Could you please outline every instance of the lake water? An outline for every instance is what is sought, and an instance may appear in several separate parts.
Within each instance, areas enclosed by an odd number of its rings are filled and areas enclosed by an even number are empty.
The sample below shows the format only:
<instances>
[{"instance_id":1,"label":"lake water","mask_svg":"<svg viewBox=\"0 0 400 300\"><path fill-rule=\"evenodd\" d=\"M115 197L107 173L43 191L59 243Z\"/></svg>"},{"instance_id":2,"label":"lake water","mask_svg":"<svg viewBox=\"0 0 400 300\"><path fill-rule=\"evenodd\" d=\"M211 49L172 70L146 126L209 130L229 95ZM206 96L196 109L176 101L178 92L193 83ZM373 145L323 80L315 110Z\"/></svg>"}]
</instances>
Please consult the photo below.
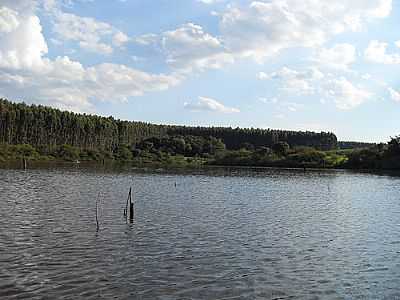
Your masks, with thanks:
<instances>
[{"instance_id":1,"label":"lake water","mask_svg":"<svg viewBox=\"0 0 400 300\"><path fill-rule=\"evenodd\" d=\"M180 173L126 170L122 171L104 171L81 167L50 168L27 170L0 169L0 299L266 299L400 299L400 177L335 171L322 171L223 169ZM132 223L126 222L123 212L130 185L134 189L135 217ZM95 211L96 199L100 192L100 231L96 233Z\"/></svg>"}]
</instances>

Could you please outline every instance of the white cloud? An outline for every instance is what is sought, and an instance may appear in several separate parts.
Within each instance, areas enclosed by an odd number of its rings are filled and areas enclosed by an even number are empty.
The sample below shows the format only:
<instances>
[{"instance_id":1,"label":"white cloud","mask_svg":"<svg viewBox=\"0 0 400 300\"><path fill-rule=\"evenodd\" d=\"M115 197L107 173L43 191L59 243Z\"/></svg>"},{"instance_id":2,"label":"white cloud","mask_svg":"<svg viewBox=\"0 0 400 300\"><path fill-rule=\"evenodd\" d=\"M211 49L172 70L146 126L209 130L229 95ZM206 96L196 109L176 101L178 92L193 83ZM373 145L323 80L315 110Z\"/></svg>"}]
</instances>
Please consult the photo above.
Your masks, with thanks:
<instances>
[{"instance_id":1,"label":"white cloud","mask_svg":"<svg viewBox=\"0 0 400 300\"><path fill-rule=\"evenodd\" d=\"M323 67L325 67L342 70L348 70L349 66L350 65L355 62L356 58L356 50L354 46L346 43L337 44L330 48L322 48L317 51L314 60Z\"/></svg>"},{"instance_id":2,"label":"white cloud","mask_svg":"<svg viewBox=\"0 0 400 300\"><path fill-rule=\"evenodd\" d=\"M274 97L270 98L263 97L259 97L258 100L266 104L272 103L270 104L276 104L278 102L278 98Z\"/></svg>"},{"instance_id":3,"label":"white cloud","mask_svg":"<svg viewBox=\"0 0 400 300\"><path fill-rule=\"evenodd\" d=\"M59 11L56 14L56 20L53 28L58 37L68 40L77 41L80 47L88 51L104 54L110 54L113 50L111 46L102 41L103 38L112 35L113 31L112 26L106 23L98 21L92 18L82 17L72 14Z\"/></svg>"},{"instance_id":4,"label":"white cloud","mask_svg":"<svg viewBox=\"0 0 400 300\"><path fill-rule=\"evenodd\" d=\"M118 32L114 34L113 39L113 44L117 46L117 47L121 47L122 46L129 41L129 37L127 35L120 31L118 31Z\"/></svg>"},{"instance_id":5,"label":"white cloud","mask_svg":"<svg viewBox=\"0 0 400 300\"><path fill-rule=\"evenodd\" d=\"M63 12L62 7L65 3L52 0L42 0L43 7L51 18L53 23L53 32L57 35L57 39L61 39L67 41L76 41L80 48L90 52L107 55L111 54L114 50L113 46L118 47L123 47L125 43L130 40L127 35L108 23L97 20L93 18L79 16L75 14Z\"/></svg>"},{"instance_id":6,"label":"white cloud","mask_svg":"<svg viewBox=\"0 0 400 300\"><path fill-rule=\"evenodd\" d=\"M0 7L0 34L3 32L8 33L14 30L18 27L19 23L18 18L18 12L6 7Z\"/></svg>"},{"instance_id":7,"label":"white cloud","mask_svg":"<svg viewBox=\"0 0 400 300\"><path fill-rule=\"evenodd\" d=\"M257 75L257 79L262 80L266 79L270 79L268 74L264 72L259 72Z\"/></svg>"},{"instance_id":8,"label":"white cloud","mask_svg":"<svg viewBox=\"0 0 400 300\"><path fill-rule=\"evenodd\" d=\"M22 11L18 14L14 13L13 16L16 18L14 24L18 24L18 26L10 26L6 28L0 36L0 67L13 69L32 68L43 68L43 63L42 56L48 52L47 45L42 34L42 28L38 17L29 13L29 11Z\"/></svg>"},{"instance_id":9,"label":"white cloud","mask_svg":"<svg viewBox=\"0 0 400 300\"><path fill-rule=\"evenodd\" d=\"M218 2L218 0L196 0L199 2L206 4L212 4L216 2Z\"/></svg>"},{"instance_id":10,"label":"white cloud","mask_svg":"<svg viewBox=\"0 0 400 300\"><path fill-rule=\"evenodd\" d=\"M349 110L355 108L363 103L371 97L371 93L367 90L361 87L356 86L344 77L335 78L335 75L331 74L325 74L315 68L309 68L303 71L299 71L284 67L278 71L268 74L265 73L260 77L265 80L279 80L281 84L280 90L287 93L291 96L311 95L319 95L321 98L321 103L324 104L327 99L333 101L338 109L343 110ZM295 102L283 102L279 105L290 111L297 111L301 106L295 105L291 105Z\"/></svg>"},{"instance_id":11,"label":"white cloud","mask_svg":"<svg viewBox=\"0 0 400 300\"><path fill-rule=\"evenodd\" d=\"M291 101L278 101L280 100L276 97L268 98L263 97L259 97L258 100L266 104L271 104L278 108L278 109L281 113L283 111L284 113L291 112L296 112L304 108L303 104Z\"/></svg>"},{"instance_id":12,"label":"white cloud","mask_svg":"<svg viewBox=\"0 0 400 300\"><path fill-rule=\"evenodd\" d=\"M60 57L53 61L47 61L47 68L40 73L25 70L21 75L9 73L3 71L0 77L0 91L12 98L18 98L24 94L29 95L29 100L35 100L45 104L59 107L65 109L71 109L77 111L87 111L92 107L92 103L96 101L116 102L119 101L125 102L131 97L140 96L147 92L165 90L180 83L180 78L173 75L151 74L122 65L106 63L85 68L78 62L72 61L67 57Z\"/></svg>"},{"instance_id":13,"label":"white cloud","mask_svg":"<svg viewBox=\"0 0 400 300\"><path fill-rule=\"evenodd\" d=\"M89 95L95 99L108 100L115 100L126 101L129 97L142 95L146 92L166 90L172 86L176 85L180 82L180 78L173 75L155 74L151 74L121 65L106 63L101 64L87 69L87 79L89 82L88 86L92 88Z\"/></svg>"},{"instance_id":14,"label":"white cloud","mask_svg":"<svg viewBox=\"0 0 400 300\"><path fill-rule=\"evenodd\" d=\"M192 111L207 111L223 113L236 113L240 112L240 110L236 108L228 107L226 106L214 99L200 96L199 98L198 96L198 100L199 101L190 103L186 102L184 104L184 108L185 108Z\"/></svg>"},{"instance_id":15,"label":"white cloud","mask_svg":"<svg viewBox=\"0 0 400 300\"><path fill-rule=\"evenodd\" d=\"M237 6L230 5L220 14L220 35L212 35L199 25L187 23L173 30L165 31L157 35L147 34L133 40L144 46L156 46L164 55L167 63L175 73L169 74L151 74L119 64L101 64L88 67L67 57L49 58L47 44L42 33L42 26L34 8L36 1L12 0L1 0L0 11L0 91L18 97L26 95L64 108L87 109L94 100L112 100L123 101L146 92L166 89L179 83L187 72L216 68L220 68L240 57L250 57L260 62L284 49L295 47L310 47L321 50L315 52L321 68L328 66L342 71L355 61L355 48L349 44L340 44L330 48L321 48L328 39L341 32L359 30L372 19L385 17L391 12L392 0L351 1L339 0L333 3L313 0L286 0L252 1L249 5ZM54 0L44 0L43 5L47 8L57 36L56 45L64 40L73 41L84 50L110 55L116 47L122 47L132 39L108 23L63 12ZM338 109L354 108L366 100L370 94L362 88L355 86L344 78L334 79L312 68L301 71L285 68L270 74L261 71L257 76L260 80L282 80L281 90L298 95L329 91L328 98L335 99ZM386 53L387 44L376 41L365 54L367 58L373 57L384 63L400 63L400 55ZM211 98L200 97L197 103L186 103L185 108L226 112L239 112L237 108L229 108ZM287 105L287 109L294 111L299 107Z\"/></svg>"},{"instance_id":16,"label":"white cloud","mask_svg":"<svg viewBox=\"0 0 400 300\"><path fill-rule=\"evenodd\" d=\"M277 114L276 114L273 116L274 118L282 120L286 118L286 115L281 113ZM268 128L270 128L270 126L265 127Z\"/></svg>"},{"instance_id":17,"label":"white cloud","mask_svg":"<svg viewBox=\"0 0 400 300\"><path fill-rule=\"evenodd\" d=\"M397 53L389 54L385 51L387 51L388 44L383 42L380 42L376 40L372 40L369 44L367 48L364 53L366 60L372 62L376 63L389 64L400 64L400 54Z\"/></svg>"},{"instance_id":18,"label":"white cloud","mask_svg":"<svg viewBox=\"0 0 400 300\"><path fill-rule=\"evenodd\" d=\"M260 80L270 80L272 79L280 81L282 85L281 90L287 93L301 94L306 95L315 93L315 89L313 86L314 81L318 81L324 78L324 74L315 68L309 68L304 71L298 71L291 69L287 67L283 67L283 68L276 72L268 74L261 72L257 75Z\"/></svg>"},{"instance_id":19,"label":"white cloud","mask_svg":"<svg viewBox=\"0 0 400 300\"><path fill-rule=\"evenodd\" d=\"M228 1L226 0L197 0L197 2L202 2L200 3L211 5L209 4L214 4Z\"/></svg>"},{"instance_id":20,"label":"white cloud","mask_svg":"<svg viewBox=\"0 0 400 300\"><path fill-rule=\"evenodd\" d=\"M304 106L304 105L299 103L293 102L283 102L280 106L291 112L295 112L303 108Z\"/></svg>"},{"instance_id":21,"label":"white cloud","mask_svg":"<svg viewBox=\"0 0 400 300\"><path fill-rule=\"evenodd\" d=\"M145 34L138 37L134 38L134 40L137 44L146 46L155 44L159 41L159 37L157 34L153 34L152 33L148 34Z\"/></svg>"},{"instance_id":22,"label":"white cloud","mask_svg":"<svg viewBox=\"0 0 400 300\"><path fill-rule=\"evenodd\" d=\"M190 72L194 70L216 69L220 68L224 65L233 62L233 56L227 52L221 41L217 38L205 32L201 26L191 23L187 23L174 30L166 31L159 35L147 34L136 38L135 41L142 45L155 45L165 55L167 64L181 72Z\"/></svg>"},{"instance_id":23,"label":"white cloud","mask_svg":"<svg viewBox=\"0 0 400 300\"><path fill-rule=\"evenodd\" d=\"M276 72L272 72L271 74L267 74L263 72L259 72L259 79L277 79L286 80L290 79L305 80L319 80L323 78L324 76L325 75L316 68L309 68L304 71L298 71L287 67L283 67L283 68Z\"/></svg>"},{"instance_id":24,"label":"white cloud","mask_svg":"<svg viewBox=\"0 0 400 300\"><path fill-rule=\"evenodd\" d=\"M359 0L350 1L346 0L326 1L304 0L273 0L268 2L258 1L253 1L247 6L240 7L236 6L231 6L223 13L220 26L223 38L228 48L233 52L243 56L249 56L260 62L264 61L266 57L274 55L285 49L295 47L319 47L332 36L343 32L360 30L363 25L372 19L387 17L391 11L392 5L392 0L371 0L367 1Z\"/></svg>"},{"instance_id":25,"label":"white cloud","mask_svg":"<svg viewBox=\"0 0 400 300\"><path fill-rule=\"evenodd\" d=\"M349 110L355 108L363 103L371 97L371 93L364 89L359 87L354 86L350 81L343 77L337 79L331 79L325 84L324 89L326 97L330 98L334 101L337 108L343 110Z\"/></svg>"},{"instance_id":26,"label":"white cloud","mask_svg":"<svg viewBox=\"0 0 400 300\"><path fill-rule=\"evenodd\" d=\"M79 46L87 51L96 53L101 54L110 54L113 52L113 48L111 46L104 43L100 43L93 41L80 41L79 44Z\"/></svg>"},{"instance_id":27,"label":"white cloud","mask_svg":"<svg viewBox=\"0 0 400 300\"><path fill-rule=\"evenodd\" d=\"M261 1L254 0L242 5L227 5L225 11L215 14L219 19L219 35L214 36L206 32L201 26L190 23L184 24L176 29L163 32L159 34L145 34L133 39L137 44L145 46L152 46L163 53L167 64L176 70L187 72L212 68L220 68L225 65L234 62L236 58L250 57L258 62L263 63L266 58L280 53L283 49L302 47L320 49L317 53L317 59L327 67L338 69L345 69L355 61L355 47L349 44L339 44L330 49L320 48L333 36L344 32L360 30L373 19L386 17L390 14L392 7L392 0L337 0L333 2L312 0L277 0ZM207 4L215 3L215 0L197 0ZM263 77L263 72L258 75Z\"/></svg>"},{"instance_id":28,"label":"white cloud","mask_svg":"<svg viewBox=\"0 0 400 300\"><path fill-rule=\"evenodd\" d=\"M42 33L42 27L33 7L25 6L15 6L20 2L11 3L9 9L18 9L17 20L19 25L11 30L13 31L0 33L0 93L4 96L16 99L23 97L27 100L32 100L66 109L71 109L77 111L87 111L91 109L93 101L125 101L130 97L141 95L147 92L164 90L179 83L182 77L172 74L151 74L122 65L109 63L100 64L88 67L84 67L80 62L74 61L67 57L58 57L53 60L46 57L48 51L47 44ZM68 34L79 37L81 33L73 29Z\"/></svg>"},{"instance_id":29,"label":"white cloud","mask_svg":"<svg viewBox=\"0 0 400 300\"><path fill-rule=\"evenodd\" d=\"M371 79L373 77L368 73L364 74L361 76L362 79L367 80Z\"/></svg>"},{"instance_id":30,"label":"white cloud","mask_svg":"<svg viewBox=\"0 0 400 300\"><path fill-rule=\"evenodd\" d=\"M216 68L220 67L221 63L225 55L223 47L218 39L203 31L201 26L190 23L188 23L177 29L172 31L168 31L163 34L162 41L162 46L167 55L167 62L172 65L193 67L202 69L207 67Z\"/></svg>"},{"instance_id":31,"label":"white cloud","mask_svg":"<svg viewBox=\"0 0 400 300\"><path fill-rule=\"evenodd\" d=\"M392 88L390 86L388 89L392 100L397 101L395 102L400 102L400 93Z\"/></svg>"}]
</instances>

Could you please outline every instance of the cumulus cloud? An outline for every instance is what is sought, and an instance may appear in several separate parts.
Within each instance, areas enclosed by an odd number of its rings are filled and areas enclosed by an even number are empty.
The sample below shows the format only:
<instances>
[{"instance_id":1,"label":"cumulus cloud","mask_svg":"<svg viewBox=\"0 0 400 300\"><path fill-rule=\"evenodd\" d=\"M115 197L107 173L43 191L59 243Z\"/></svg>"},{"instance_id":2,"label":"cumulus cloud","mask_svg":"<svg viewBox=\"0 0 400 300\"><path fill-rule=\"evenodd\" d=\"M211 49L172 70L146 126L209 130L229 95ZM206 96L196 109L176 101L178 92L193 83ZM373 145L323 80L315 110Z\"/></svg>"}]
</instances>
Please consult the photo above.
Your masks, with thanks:
<instances>
[{"instance_id":1,"label":"cumulus cloud","mask_svg":"<svg viewBox=\"0 0 400 300\"><path fill-rule=\"evenodd\" d=\"M212 35L208 33L199 25L187 23L173 29L156 34L152 33L142 35L133 39L136 43L145 46L152 46L164 54L166 63L175 69L187 72L212 68L220 68L225 65L234 62L237 58L249 57L260 63L264 63L266 58L279 54L282 50L301 47L316 49L316 60L326 67L345 70L355 61L355 47L349 44L338 44L331 48L323 48L324 43L336 35L344 32L360 30L373 19L388 17L392 8L392 0L372 0L368 1L358 0L351 1L339 0L333 2L309 0L281 0L259 1L255 0L236 5L230 4L221 12L215 15L219 18L219 35ZM197 0L207 4L215 3L215 0Z\"/></svg>"},{"instance_id":2,"label":"cumulus cloud","mask_svg":"<svg viewBox=\"0 0 400 300\"><path fill-rule=\"evenodd\" d=\"M390 94L391 99L395 101L396 102L400 102L400 92L397 91L390 87L389 86L388 90Z\"/></svg>"},{"instance_id":3,"label":"cumulus cloud","mask_svg":"<svg viewBox=\"0 0 400 300\"><path fill-rule=\"evenodd\" d=\"M200 96L197 102L190 102L192 103L185 102L184 104L184 108L189 110L192 111L206 111L224 113L239 113L240 111L239 109L226 106L214 99Z\"/></svg>"},{"instance_id":4,"label":"cumulus cloud","mask_svg":"<svg viewBox=\"0 0 400 300\"><path fill-rule=\"evenodd\" d=\"M108 101L125 101L130 97L142 95L146 92L164 90L179 83L182 77L172 74L152 74L131 68L124 65L106 63L85 67L79 62L71 60L68 56L51 59L46 56L48 51L47 44L42 33L42 29L39 18L35 14L34 7L17 7L18 1L13 2L8 9L18 11L18 14L14 14L17 18L18 26L14 26L11 31L0 34L0 93L4 96L16 99L24 97L28 100L34 100L62 108L78 111L89 111L92 107L92 103L99 100ZM72 30L68 33L74 36L81 36L79 31Z\"/></svg>"},{"instance_id":5,"label":"cumulus cloud","mask_svg":"<svg viewBox=\"0 0 400 300\"><path fill-rule=\"evenodd\" d=\"M360 87L354 85L344 77L340 77L342 78L328 80L324 86L325 96L331 99L335 102L337 108L343 110L349 110L357 107L363 103L370 98L372 94L368 91Z\"/></svg>"},{"instance_id":6,"label":"cumulus cloud","mask_svg":"<svg viewBox=\"0 0 400 300\"><path fill-rule=\"evenodd\" d=\"M350 44L346 43L337 44L330 48L322 48L317 50L314 60L321 66L341 70L347 70L351 64L355 62L356 58L356 50L354 46Z\"/></svg>"},{"instance_id":7,"label":"cumulus cloud","mask_svg":"<svg viewBox=\"0 0 400 300\"><path fill-rule=\"evenodd\" d=\"M118 31L118 32L114 34L113 39L113 44L117 46L117 47L121 47L131 39L124 33L120 31Z\"/></svg>"},{"instance_id":8,"label":"cumulus cloud","mask_svg":"<svg viewBox=\"0 0 400 300\"><path fill-rule=\"evenodd\" d=\"M392 54L387 53L387 50L388 44L384 42L376 41L378 40L374 40L369 43L369 44L367 48L364 53L366 60L372 62L376 63L389 64L400 64L400 54L396 53L390 53Z\"/></svg>"},{"instance_id":9,"label":"cumulus cloud","mask_svg":"<svg viewBox=\"0 0 400 300\"><path fill-rule=\"evenodd\" d=\"M38 69L42 68L44 64L42 58L48 51L47 45L42 34L42 29L39 18L35 15L30 14L29 11L22 11L18 13L12 13L13 17L15 18L13 26L3 27L2 34L0 34L0 67L12 69L34 68ZM3 10L13 11L12 8L2 7Z\"/></svg>"},{"instance_id":10,"label":"cumulus cloud","mask_svg":"<svg viewBox=\"0 0 400 300\"><path fill-rule=\"evenodd\" d=\"M304 107L304 105L299 103L293 102L283 102L280 104L281 108L283 108L291 112L296 112Z\"/></svg>"},{"instance_id":11,"label":"cumulus cloud","mask_svg":"<svg viewBox=\"0 0 400 300\"><path fill-rule=\"evenodd\" d=\"M268 98L262 97L260 97L257 99L263 103L273 105L278 108L278 110L285 113L290 112L296 112L304 108L303 104L291 101L281 101L276 97Z\"/></svg>"},{"instance_id":12,"label":"cumulus cloud","mask_svg":"<svg viewBox=\"0 0 400 300\"><path fill-rule=\"evenodd\" d=\"M263 72L259 72L257 75L257 79L262 80L266 79L270 79L270 77L267 73Z\"/></svg>"},{"instance_id":13,"label":"cumulus cloud","mask_svg":"<svg viewBox=\"0 0 400 300\"><path fill-rule=\"evenodd\" d=\"M76 111L91 111L93 102L98 101L116 102L119 101L125 102L131 97L140 96L147 92L164 90L179 83L179 78L172 75L155 74L151 74L122 65L105 63L85 68L78 62L72 61L67 57L60 57L53 61L48 61L47 69L40 74L33 72L24 71L23 75L15 75L3 71L0 77L0 90L7 96L18 98L22 95L31 95L28 100L35 100L50 105L65 109L70 109Z\"/></svg>"},{"instance_id":14,"label":"cumulus cloud","mask_svg":"<svg viewBox=\"0 0 400 300\"><path fill-rule=\"evenodd\" d=\"M268 104L276 104L278 102L278 98L274 97L270 98L262 97L260 97L257 99L263 103Z\"/></svg>"},{"instance_id":15,"label":"cumulus cloud","mask_svg":"<svg viewBox=\"0 0 400 300\"><path fill-rule=\"evenodd\" d=\"M92 18L82 17L73 14L57 11L55 22L53 29L59 38L66 40L78 41L80 47L88 51L104 54L108 54L112 53L113 49L110 45L102 41L103 37L112 35L113 31L112 26L104 22L100 22Z\"/></svg>"},{"instance_id":16,"label":"cumulus cloud","mask_svg":"<svg viewBox=\"0 0 400 300\"><path fill-rule=\"evenodd\" d=\"M232 56L227 53L222 44L218 39L205 32L201 26L189 23L175 30L164 32L162 36L162 46L167 56L167 62L172 65L181 68L199 69L201 70L207 68L219 68L226 63L230 63L233 59Z\"/></svg>"},{"instance_id":17,"label":"cumulus cloud","mask_svg":"<svg viewBox=\"0 0 400 300\"><path fill-rule=\"evenodd\" d=\"M196 0L199 2L206 4L212 4L218 1L216 0Z\"/></svg>"},{"instance_id":18,"label":"cumulus cloud","mask_svg":"<svg viewBox=\"0 0 400 300\"><path fill-rule=\"evenodd\" d=\"M108 23L100 21L90 17L84 17L69 13L65 13L62 9L60 3L53 0L45 0L43 6L52 18L53 24L53 31L57 34L58 38L67 41L73 41L77 43L81 49L99 54L108 55L112 53L115 47L121 47L130 40L127 35Z\"/></svg>"},{"instance_id":19,"label":"cumulus cloud","mask_svg":"<svg viewBox=\"0 0 400 300\"><path fill-rule=\"evenodd\" d=\"M42 27L35 9L36 1L14 0L2 0L0 6L0 92L21 95L26 93L44 101L68 107L89 107L92 101L111 99L124 101L130 97L140 95L150 91L166 89L179 83L190 72L221 67L243 57L249 57L259 62L288 48L299 47L314 47L320 70L327 66L343 71L355 61L355 48L349 44L340 44L324 49L324 43L333 36L342 32L359 30L371 20L388 16L392 8L392 0L349 1L341 0L332 2L309 0L287 0L251 1L241 5L229 5L219 14L219 34L210 34L202 26L190 23L156 34L146 34L133 39L110 24L95 19L64 12L55 0L42 0L42 5L47 11L53 24L53 29L57 36L55 42L72 41L82 49L101 54L112 54L115 49L133 40L144 47L153 46L163 53L166 62L174 72L170 74L152 74L119 64L103 64L86 66L67 57L49 58L47 44L42 32ZM357 95L360 103L368 98L367 92L344 79L326 79L318 69L308 69L302 72L286 68L271 74L260 72L258 78L264 80L282 80L281 89L289 93L306 94L315 94L321 90L330 90L329 95L338 94L337 107L348 110L360 104L350 95ZM400 63L400 55L387 53L386 44L373 40L364 55L367 59L385 63ZM217 101L209 98L201 97L197 103L186 103L185 108L206 107L213 111L235 112L235 108L226 107ZM326 81L322 89L315 84L322 79ZM342 95L350 96L346 103ZM201 0L210 4L213 0Z\"/></svg>"},{"instance_id":20,"label":"cumulus cloud","mask_svg":"<svg viewBox=\"0 0 400 300\"><path fill-rule=\"evenodd\" d=\"M19 23L18 18L18 12L15 11L7 7L0 7L0 33L4 32L8 33L14 30L18 27Z\"/></svg>"},{"instance_id":21,"label":"cumulus cloud","mask_svg":"<svg viewBox=\"0 0 400 300\"><path fill-rule=\"evenodd\" d=\"M174 30L166 31L158 35L152 34L147 34L136 38L135 40L138 44L145 45L155 45L165 55L167 64L175 69L178 69L182 72L190 72L194 70L216 69L220 68L224 65L233 62L233 56L227 50L219 39L205 32L201 26L191 23L187 23Z\"/></svg>"},{"instance_id":22,"label":"cumulus cloud","mask_svg":"<svg viewBox=\"0 0 400 300\"><path fill-rule=\"evenodd\" d=\"M265 73L258 74L258 78L265 80L277 80L281 83L280 90L287 93L291 96L311 95L317 95L321 97L321 103L325 103L327 98L328 99L334 102L336 107L341 110L350 110L355 108L363 103L370 98L372 94L366 89L355 85L350 81L344 77L337 78L332 74L325 74L316 68L310 68L300 71L285 67L277 71L269 74ZM289 111L296 111L298 107L291 105L286 105Z\"/></svg>"},{"instance_id":23,"label":"cumulus cloud","mask_svg":"<svg viewBox=\"0 0 400 300\"><path fill-rule=\"evenodd\" d=\"M274 55L285 49L295 47L319 47L332 36L343 32L360 30L363 25L372 19L385 17L390 14L392 6L392 0L375 0L367 1L357 0L353 1L341 0L332 2L309 0L274 0L267 2L253 1L247 6L230 6L221 16L220 28L226 45L230 50L243 56L249 56L261 62L267 57Z\"/></svg>"},{"instance_id":24,"label":"cumulus cloud","mask_svg":"<svg viewBox=\"0 0 400 300\"><path fill-rule=\"evenodd\" d=\"M279 80L282 84L280 89L285 92L289 93L302 94L304 95L309 94L315 94L315 89L313 86L314 82L320 80L324 78L324 74L315 68L309 68L304 71L299 71L291 69L287 67L284 67L277 72L273 72L269 74L262 72L258 73L257 77L261 80Z\"/></svg>"},{"instance_id":25,"label":"cumulus cloud","mask_svg":"<svg viewBox=\"0 0 400 300\"><path fill-rule=\"evenodd\" d=\"M156 45L159 41L160 39L158 35L157 34L149 33L150 34L145 34L137 37L133 39L137 44L145 46L152 45Z\"/></svg>"},{"instance_id":26,"label":"cumulus cloud","mask_svg":"<svg viewBox=\"0 0 400 300\"><path fill-rule=\"evenodd\" d=\"M225 2L227 0L197 0L197 2L200 2L204 4L213 4L221 2Z\"/></svg>"}]
</instances>

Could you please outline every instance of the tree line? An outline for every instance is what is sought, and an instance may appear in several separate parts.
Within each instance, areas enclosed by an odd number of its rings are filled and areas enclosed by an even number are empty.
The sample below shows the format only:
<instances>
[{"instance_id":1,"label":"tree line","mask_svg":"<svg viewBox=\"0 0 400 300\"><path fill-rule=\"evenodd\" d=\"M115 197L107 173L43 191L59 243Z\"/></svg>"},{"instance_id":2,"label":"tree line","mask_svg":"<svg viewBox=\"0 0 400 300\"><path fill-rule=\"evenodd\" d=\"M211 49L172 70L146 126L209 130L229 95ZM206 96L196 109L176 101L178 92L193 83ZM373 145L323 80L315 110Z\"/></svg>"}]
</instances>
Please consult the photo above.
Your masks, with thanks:
<instances>
[{"instance_id":1,"label":"tree line","mask_svg":"<svg viewBox=\"0 0 400 300\"><path fill-rule=\"evenodd\" d=\"M374 143L361 142L351 141L339 141L338 144L338 148L341 149L361 149L370 148L376 146L376 144Z\"/></svg>"},{"instance_id":2,"label":"tree line","mask_svg":"<svg viewBox=\"0 0 400 300\"><path fill-rule=\"evenodd\" d=\"M384 143L376 144L368 148L359 149L352 151L348 154L348 159L344 167L355 169L387 169L400 170L400 135L392 138L388 143Z\"/></svg>"},{"instance_id":3,"label":"tree line","mask_svg":"<svg viewBox=\"0 0 400 300\"><path fill-rule=\"evenodd\" d=\"M82 149L95 149L115 153L122 147L128 147L133 149L146 139L153 138L161 139L170 136L186 136L208 138L212 137L223 142L228 150L237 150L242 148L270 147L279 142L287 142L291 147L300 146L307 146L322 150L328 150L337 148L337 138L333 133L325 132L310 132L249 128L211 127L200 127L160 125L143 122L118 120L111 117L103 117L95 115L81 114L60 110L40 105L28 105L24 103L14 103L4 99L0 99L0 144L16 145L23 144L28 144L43 152L50 152L61 145L68 145Z\"/></svg>"}]
</instances>

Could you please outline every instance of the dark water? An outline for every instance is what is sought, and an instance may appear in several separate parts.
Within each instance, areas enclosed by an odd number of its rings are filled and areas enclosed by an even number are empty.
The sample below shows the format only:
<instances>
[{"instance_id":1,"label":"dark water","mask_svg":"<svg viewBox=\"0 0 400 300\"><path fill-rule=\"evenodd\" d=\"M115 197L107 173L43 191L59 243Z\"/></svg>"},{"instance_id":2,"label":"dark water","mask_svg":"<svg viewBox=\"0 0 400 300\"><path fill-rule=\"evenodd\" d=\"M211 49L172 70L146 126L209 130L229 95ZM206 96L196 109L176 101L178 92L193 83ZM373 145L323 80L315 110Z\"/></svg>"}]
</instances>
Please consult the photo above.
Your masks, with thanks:
<instances>
[{"instance_id":1,"label":"dark water","mask_svg":"<svg viewBox=\"0 0 400 300\"><path fill-rule=\"evenodd\" d=\"M47 169L27 170L0 170L0 299L293 299L400 299L400 178L338 171L304 173L292 170L225 170L180 174L140 172L106 172L80 168L65 168L54 170ZM132 224L126 224L123 213L128 190L132 184L136 203L136 216ZM95 216L95 204L98 191L101 199L100 232L96 233Z\"/></svg>"}]
</instances>

